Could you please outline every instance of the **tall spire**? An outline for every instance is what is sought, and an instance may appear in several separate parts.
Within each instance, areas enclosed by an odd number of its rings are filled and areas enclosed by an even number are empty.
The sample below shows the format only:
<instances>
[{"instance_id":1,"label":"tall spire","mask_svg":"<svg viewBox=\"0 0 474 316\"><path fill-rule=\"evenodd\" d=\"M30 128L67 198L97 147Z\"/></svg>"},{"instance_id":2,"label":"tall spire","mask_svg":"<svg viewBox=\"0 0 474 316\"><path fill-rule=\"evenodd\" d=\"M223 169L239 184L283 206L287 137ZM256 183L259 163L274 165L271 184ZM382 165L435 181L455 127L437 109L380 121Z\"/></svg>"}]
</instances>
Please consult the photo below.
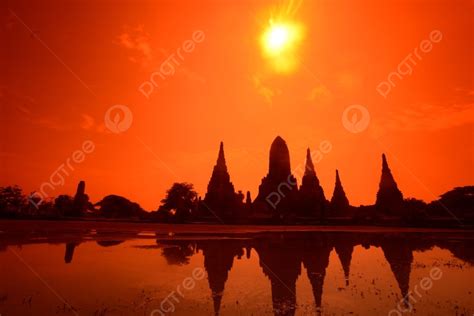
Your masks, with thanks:
<instances>
[{"instance_id":1,"label":"tall spire","mask_svg":"<svg viewBox=\"0 0 474 316\"><path fill-rule=\"evenodd\" d=\"M403 207L403 196L396 183L389 167L385 154L382 154L382 169L381 178L377 195L376 203L376 207L383 212L389 215L400 215Z\"/></svg>"},{"instance_id":2,"label":"tall spire","mask_svg":"<svg viewBox=\"0 0 474 316\"><path fill-rule=\"evenodd\" d=\"M382 157L382 170L388 172L390 172L390 170L388 166L387 160L385 155L383 152Z\"/></svg>"},{"instance_id":3,"label":"tall spire","mask_svg":"<svg viewBox=\"0 0 474 316\"><path fill-rule=\"evenodd\" d=\"M273 142L270 149L269 166L269 171L268 175L272 178L278 181L283 181L287 180L287 177L291 174L290 161L289 151L286 142L278 135Z\"/></svg>"},{"instance_id":4,"label":"tall spire","mask_svg":"<svg viewBox=\"0 0 474 316\"><path fill-rule=\"evenodd\" d=\"M308 174L316 176L314 166L312 161L310 149L308 147L306 157L305 176L306 175Z\"/></svg>"},{"instance_id":5,"label":"tall spire","mask_svg":"<svg viewBox=\"0 0 474 316\"><path fill-rule=\"evenodd\" d=\"M302 184L299 191L300 205L300 215L306 217L318 217L322 219L326 202L323 190L321 186L318 178L316 174L314 166L312 161L311 152L308 147L306 155L306 161L305 172L302 179Z\"/></svg>"},{"instance_id":6,"label":"tall spire","mask_svg":"<svg viewBox=\"0 0 474 316\"><path fill-rule=\"evenodd\" d=\"M224 153L224 145L222 141L221 140L219 150L218 157L216 165L218 166L222 166L226 168L226 163Z\"/></svg>"},{"instance_id":7,"label":"tall spire","mask_svg":"<svg viewBox=\"0 0 474 316\"><path fill-rule=\"evenodd\" d=\"M298 191L297 182L295 178L291 173L289 150L285 141L278 135L271 145L269 157L269 167L268 174L262 179L257 196L254 201L253 205L253 209L262 216L267 217L272 217L280 220L288 216L294 215L295 210L294 206L296 202Z\"/></svg>"},{"instance_id":8,"label":"tall spire","mask_svg":"<svg viewBox=\"0 0 474 316\"><path fill-rule=\"evenodd\" d=\"M225 159L223 142L220 142L218 157L212 173L211 178L208 184L207 192L204 199L205 207L206 210L211 209L213 212L207 215L217 216L220 218L226 218L232 216L232 215L236 209L236 203L238 203L234 187L230 180L230 176L228 172Z\"/></svg>"},{"instance_id":9,"label":"tall spire","mask_svg":"<svg viewBox=\"0 0 474 316\"><path fill-rule=\"evenodd\" d=\"M333 195L331 199L331 205L334 211L339 212L343 210L349 206L349 202L347 198L340 179L338 170L336 168L336 177L334 190Z\"/></svg>"}]
</instances>

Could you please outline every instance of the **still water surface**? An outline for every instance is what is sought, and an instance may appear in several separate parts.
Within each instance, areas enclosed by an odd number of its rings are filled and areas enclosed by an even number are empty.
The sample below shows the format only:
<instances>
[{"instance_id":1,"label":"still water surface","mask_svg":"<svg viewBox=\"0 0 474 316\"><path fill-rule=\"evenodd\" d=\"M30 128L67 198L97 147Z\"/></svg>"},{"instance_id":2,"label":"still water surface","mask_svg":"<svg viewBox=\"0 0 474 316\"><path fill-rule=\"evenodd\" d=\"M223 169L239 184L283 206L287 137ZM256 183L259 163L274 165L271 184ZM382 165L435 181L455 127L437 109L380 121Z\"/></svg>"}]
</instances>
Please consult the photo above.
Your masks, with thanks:
<instances>
[{"instance_id":1,"label":"still water surface","mask_svg":"<svg viewBox=\"0 0 474 316\"><path fill-rule=\"evenodd\" d=\"M473 287L474 281L474 233L458 231L398 231L391 229L331 228L291 228L298 231L279 231L273 227L253 229L228 228L215 226L174 227L169 225L105 225L88 223L85 229L81 223L75 225L43 223L17 228L3 222L0 227L0 315L302 315L474 315Z\"/></svg>"}]
</instances>

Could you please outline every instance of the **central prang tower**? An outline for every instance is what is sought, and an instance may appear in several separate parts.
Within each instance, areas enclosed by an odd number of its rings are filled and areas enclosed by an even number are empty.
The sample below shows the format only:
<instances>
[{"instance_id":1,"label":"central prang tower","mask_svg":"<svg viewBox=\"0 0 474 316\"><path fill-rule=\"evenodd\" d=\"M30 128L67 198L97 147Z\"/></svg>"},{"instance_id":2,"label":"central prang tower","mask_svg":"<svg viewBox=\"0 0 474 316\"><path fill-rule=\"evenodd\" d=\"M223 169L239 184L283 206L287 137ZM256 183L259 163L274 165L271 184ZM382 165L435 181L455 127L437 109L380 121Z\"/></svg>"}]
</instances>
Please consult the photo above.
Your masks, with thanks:
<instances>
[{"instance_id":1,"label":"central prang tower","mask_svg":"<svg viewBox=\"0 0 474 316\"><path fill-rule=\"evenodd\" d=\"M291 173L290 159L289 152L286 142L278 135L273 142L270 149L268 174L263 178L259 188L259 192L254 204L254 211L256 216L265 215L281 219L289 216L293 216L295 211L294 208L296 204L298 191L296 178Z\"/></svg>"}]
</instances>

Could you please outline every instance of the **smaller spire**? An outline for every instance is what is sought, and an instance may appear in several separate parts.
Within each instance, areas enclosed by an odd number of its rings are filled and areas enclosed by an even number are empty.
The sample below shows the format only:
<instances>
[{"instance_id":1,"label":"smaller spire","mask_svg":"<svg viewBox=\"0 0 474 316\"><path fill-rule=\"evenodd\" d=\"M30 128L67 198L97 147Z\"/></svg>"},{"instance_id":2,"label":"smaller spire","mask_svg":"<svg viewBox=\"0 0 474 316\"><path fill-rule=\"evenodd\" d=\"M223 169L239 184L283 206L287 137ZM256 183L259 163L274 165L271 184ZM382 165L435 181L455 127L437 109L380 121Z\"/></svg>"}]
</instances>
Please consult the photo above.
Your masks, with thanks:
<instances>
[{"instance_id":1,"label":"smaller spire","mask_svg":"<svg viewBox=\"0 0 474 316\"><path fill-rule=\"evenodd\" d=\"M305 174L311 174L315 173L314 166L313 162L312 161L311 155L310 148L307 148L306 161Z\"/></svg>"},{"instance_id":2,"label":"smaller spire","mask_svg":"<svg viewBox=\"0 0 474 316\"><path fill-rule=\"evenodd\" d=\"M224 147L224 145L222 141L221 140L220 145L219 152L217 161L217 165L225 165Z\"/></svg>"},{"instance_id":3,"label":"smaller spire","mask_svg":"<svg viewBox=\"0 0 474 316\"><path fill-rule=\"evenodd\" d=\"M383 152L382 157L382 170L388 171L391 169L389 169L387 160L385 155Z\"/></svg>"},{"instance_id":4,"label":"smaller spire","mask_svg":"<svg viewBox=\"0 0 474 316\"><path fill-rule=\"evenodd\" d=\"M252 204L251 203L251 195L250 191L247 191L246 196L246 202L244 202L248 205Z\"/></svg>"},{"instance_id":5,"label":"smaller spire","mask_svg":"<svg viewBox=\"0 0 474 316\"><path fill-rule=\"evenodd\" d=\"M348 207L349 206L349 202L346 195L341 182L338 170L336 168L336 176L335 185L332 198L331 199L331 205L337 209L343 209Z\"/></svg>"},{"instance_id":6,"label":"smaller spire","mask_svg":"<svg viewBox=\"0 0 474 316\"><path fill-rule=\"evenodd\" d=\"M382 154L382 169L380 181L376 199L376 205L379 210L381 210L387 214L394 215L399 215L402 213L403 203L403 196L401 192L398 188L397 184L388 165L387 159L385 154Z\"/></svg>"},{"instance_id":7,"label":"smaller spire","mask_svg":"<svg viewBox=\"0 0 474 316\"><path fill-rule=\"evenodd\" d=\"M81 180L78 185L77 188L76 192L76 196L82 195L81 196L85 194L85 181Z\"/></svg>"}]
</instances>

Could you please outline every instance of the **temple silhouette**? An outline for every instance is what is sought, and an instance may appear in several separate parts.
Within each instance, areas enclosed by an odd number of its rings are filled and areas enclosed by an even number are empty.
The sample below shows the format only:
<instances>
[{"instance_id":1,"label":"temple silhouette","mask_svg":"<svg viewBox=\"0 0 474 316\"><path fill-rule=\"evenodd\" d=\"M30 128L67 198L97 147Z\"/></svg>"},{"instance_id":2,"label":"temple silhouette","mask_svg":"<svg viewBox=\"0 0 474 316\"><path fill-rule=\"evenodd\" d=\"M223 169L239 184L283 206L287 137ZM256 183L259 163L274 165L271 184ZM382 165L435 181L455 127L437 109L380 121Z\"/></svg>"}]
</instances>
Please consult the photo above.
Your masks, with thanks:
<instances>
[{"instance_id":1,"label":"temple silhouette","mask_svg":"<svg viewBox=\"0 0 474 316\"><path fill-rule=\"evenodd\" d=\"M230 220L237 218L244 207L242 203L243 197L244 196L236 194L227 169L224 153L223 141L220 145L217 161L215 165L208 185L207 192L202 203L200 203L200 217L211 217L216 216L221 219Z\"/></svg>"},{"instance_id":2,"label":"temple silhouette","mask_svg":"<svg viewBox=\"0 0 474 316\"><path fill-rule=\"evenodd\" d=\"M33 193L25 197L18 186L0 187L0 217L22 219L40 218L55 219L87 217L107 219L114 218L133 220L175 223L263 224L268 225L377 225L443 227L474 227L474 186L457 187L441 195L440 198L429 203L413 198L405 198L398 186L385 154L381 155L381 170L378 190L373 205L352 206L347 196L343 184L343 173L335 169L335 180L331 198L326 194L320 183L310 148L307 149L304 170L300 182L292 171L288 146L283 138L277 135L270 147L267 174L262 178L257 195L253 200L249 191L236 190L226 163L224 143L220 143L216 162L213 168L204 198L200 197L190 182L173 183L156 211L147 212L137 203L122 196L112 194L93 204L86 193L86 181L79 181L75 196L59 195L55 200L42 201Z\"/></svg>"},{"instance_id":3,"label":"temple silhouette","mask_svg":"<svg viewBox=\"0 0 474 316\"><path fill-rule=\"evenodd\" d=\"M249 191L244 204L242 193L236 193L226 166L223 142L220 146L217 161L212 173L204 200L200 202L198 216L212 221L212 215L221 220L235 222L248 220L265 222L288 223L298 222L309 223L316 221L323 221L330 218L352 218L356 211L350 204L342 185L338 170L336 170L336 177L333 194L331 200L327 200L318 179L309 147L306 152L306 163L300 187L291 170L290 155L286 142L278 135L270 146L270 151L267 175L263 178L258 189L258 195L252 203ZM404 216L403 197L388 166L387 158L382 154L382 172L375 207L368 216Z\"/></svg>"},{"instance_id":4,"label":"temple silhouette","mask_svg":"<svg viewBox=\"0 0 474 316\"><path fill-rule=\"evenodd\" d=\"M419 207L413 199L407 202L400 191L388 164L386 156L382 153L382 166L379 186L374 205L357 207L351 206L343 187L339 170L335 170L335 183L332 196L328 201L318 178L312 159L310 148L307 149L305 166L300 187L297 179L292 173L289 149L283 138L277 136L272 143L270 148L268 173L262 178L256 198L252 201L248 190L245 199L242 191L236 192L226 165L223 141L220 144L217 161L212 173L204 199L199 199L196 209L192 214L190 221L196 221L215 222L235 224L241 223L284 224L314 224L339 223L343 224L389 222L393 224L412 223L418 220L422 211L414 208Z\"/></svg>"}]
</instances>

